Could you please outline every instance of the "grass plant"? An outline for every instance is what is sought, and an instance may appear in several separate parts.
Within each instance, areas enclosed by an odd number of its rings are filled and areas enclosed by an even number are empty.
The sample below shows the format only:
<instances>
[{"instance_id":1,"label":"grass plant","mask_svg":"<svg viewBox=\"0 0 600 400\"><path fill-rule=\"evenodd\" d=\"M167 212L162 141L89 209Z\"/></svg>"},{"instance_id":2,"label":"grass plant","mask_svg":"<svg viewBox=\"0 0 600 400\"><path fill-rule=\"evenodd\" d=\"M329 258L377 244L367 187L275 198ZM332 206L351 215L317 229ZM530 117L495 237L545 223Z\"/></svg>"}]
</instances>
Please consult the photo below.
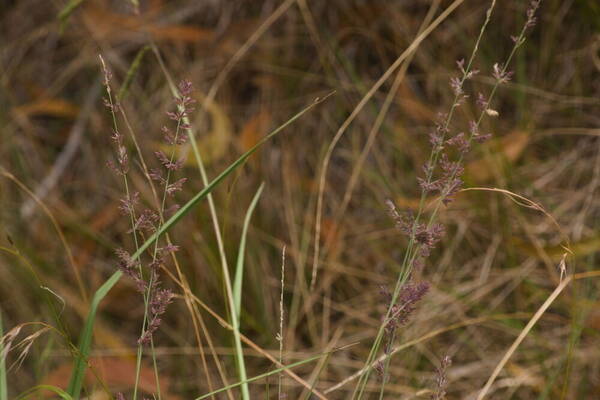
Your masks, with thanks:
<instances>
[{"instance_id":1,"label":"grass plant","mask_svg":"<svg viewBox=\"0 0 600 400\"><path fill-rule=\"evenodd\" d=\"M89 399L392 399L587 399L599 392L598 255L600 251L600 178L598 22L600 11L594 1L444 1L390 2L284 0L259 2L126 1L121 4L78 0L43 3L27 0L0 5L0 220L0 400L38 398Z\"/></svg>"}]
</instances>

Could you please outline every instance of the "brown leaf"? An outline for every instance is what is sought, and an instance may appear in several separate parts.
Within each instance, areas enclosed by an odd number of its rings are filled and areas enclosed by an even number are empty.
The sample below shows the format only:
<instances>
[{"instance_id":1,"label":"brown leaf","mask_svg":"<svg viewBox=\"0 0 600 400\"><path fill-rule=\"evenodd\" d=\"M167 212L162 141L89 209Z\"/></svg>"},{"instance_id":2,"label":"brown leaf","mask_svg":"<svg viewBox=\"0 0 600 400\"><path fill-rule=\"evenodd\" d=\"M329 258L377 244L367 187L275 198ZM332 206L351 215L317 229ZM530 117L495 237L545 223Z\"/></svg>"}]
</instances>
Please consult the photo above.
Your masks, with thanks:
<instances>
[{"instance_id":1,"label":"brown leaf","mask_svg":"<svg viewBox=\"0 0 600 400\"><path fill-rule=\"evenodd\" d=\"M213 40L213 32L209 30L193 26L187 25L156 26L149 25L142 28L151 33L154 38L158 40L171 40L183 42L196 42Z\"/></svg>"},{"instance_id":2,"label":"brown leaf","mask_svg":"<svg viewBox=\"0 0 600 400\"><path fill-rule=\"evenodd\" d=\"M263 110L253 116L246 122L241 131L238 143L241 152L245 152L255 145L265 134L265 131L268 125L271 120L271 116L269 112Z\"/></svg>"},{"instance_id":3,"label":"brown leaf","mask_svg":"<svg viewBox=\"0 0 600 400\"><path fill-rule=\"evenodd\" d=\"M136 363L134 358L116 357L94 357L90 359L91 367L97 375L97 378L88 367L86 374L86 383L91 386L99 379L107 386L111 389L118 390L132 389L135 385L135 379ZM45 384L66 388L72 371L72 363L68 362L59 366L46 376L42 381ZM139 389L148 394L152 394L157 392L157 388L153 369L150 364L143 364L140 371ZM178 397L168 393L170 382L163 374L159 377L161 390L165 399L169 399L176 400Z\"/></svg>"},{"instance_id":4,"label":"brown leaf","mask_svg":"<svg viewBox=\"0 0 600 400\"><path fill-rule=\"evenodd\" d=\"M20 116L30 117L44 115L68 118L75 118L79 111L79 107L72 103L62 99L54 98L38 99L30 103L19 106L12 109L13 113L17 114Z\"/></svg>"},{"instance_id":5,"label":"brown leaf","mask_svg":"<svg viewBox=\"0 0 600 400\"><path fill-rule=\"evenodd\" d=\"M570 249L576 257L583 257L600 251L600 233L574 243L570 243L569 247ZM565 251L564 247L557 245L543 247L543 251L554 261L559 261L562 257ZM516 238L512 239L514 245L529 255L534 256L538 256L538 252L535 246L529 243L520 240Z\"/></svg>"},{"instance_id":6,"label":"brown leaf","mask_svg":"<svg viewBox=\"0 0 600 400\"><path fill-rule=\"evenodd\" d=\"M342 226L337 224L333 219L329 218L324 218L322 222L321 229L321 239L324 243L324 247L328 249L328 251L332 257L335 257L334 254L338 253L341 248L341 242L344 235Z\"/></svg>"},{"instance_id":7,"label":"brown leaf","mask_svg":"<svg viewBox=\"0 0 600 400\"><path fill-rule=\"evenodd\" d=\"M398 101L406 114L413 119L420 122L430 122L435 120L436 114L426 105L422 102L418 100L413 91L405 82L402 82L398 91Z\"/></svg>"},{"instance_id":8,"label":"brown leaf","mask_svg":"<svg viewBox=\"0 0 600 400\"><path fill-rule=\"evenodd\" d=\"M160 6L151 7L150 12L139 15L127 15L119 14L90 3L86 3L83 14L83 18L86 24L98 39L112 39L119 42L129 40L132 34L147 33L151 35L156 40L167 40L183 42L192 42L209 41L213 39L214 35L213 31L195 26L189 25L162 25L155 19L160 16Z\"/></svg>"}]
</instances>

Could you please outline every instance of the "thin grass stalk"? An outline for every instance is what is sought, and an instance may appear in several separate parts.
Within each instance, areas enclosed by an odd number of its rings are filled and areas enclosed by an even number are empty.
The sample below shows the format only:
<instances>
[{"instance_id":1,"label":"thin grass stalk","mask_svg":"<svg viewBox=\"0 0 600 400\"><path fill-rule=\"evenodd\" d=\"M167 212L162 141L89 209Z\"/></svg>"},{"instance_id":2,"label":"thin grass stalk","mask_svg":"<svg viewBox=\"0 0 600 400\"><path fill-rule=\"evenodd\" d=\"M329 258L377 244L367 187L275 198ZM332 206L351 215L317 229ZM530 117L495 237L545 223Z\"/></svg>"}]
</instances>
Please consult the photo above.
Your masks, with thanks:
<instances>
[{"instance_id":1,"label":"thin grass stalk","mask_svg":"<svg viewBox=\"0 0 600 400\"><path fill-rule=\"evenodd\" d=\"M538 321L554 301L573 279L573 275L570 275L562 281L540 307L510 347L497 365L484 386L477 396L477 400L483 400L485 396L486 396L495 380L510 358Z\"/></svg>"},{"instance_id":2,"label":"thin grass stalk","mask_svg":"<svg viewBox=\"0 0 600 400\"><path fill-rule=\"evenodd\" d=\"M447 326L433 331L414 339L396 346L390 353L394 355L403 350L421 343L445 333L462 328L479 324L490 321L510 319L526 319L531 317L530 313L519 312L519 313L493 315L491 316L474 318ZM323 391L326 395L337 390L349 382L360 377L365 370L373 367L376 362L383 362L388 356L387 354L383 354L376 359L371 365L365 366L359 371Z\"/></svg>"},{"instance_id":3,"label":"thin grass stalk","mask_svg":"<svg viewBox=\"0 0 600 400\"><path fill-rule=\"evenodd\" d=\"M209 389L213 391L211 378L208 373L208 369L202 348L202 342L199 331L198 319L202 317L198 315L198 311L196 305L190 300L190 296L189 286L184 276L182 275L175 253L170 252L173 261L178 274L182 282L181 286L184 293L184 299L192 318L196 340L198 344L198 350L201 357L204 368ZM132 140L136 149L138 157L154 197L156 204L156 209L160 208L159 197L151 178L140 147L137 141L135 133L129 122L122 105L120 111L122 117L130 134ZM165 236L168 245L172 245L168 232ZM217 369L221 375L223 370L217 362ZM164 214L159 214L161 223L164 223ZM209 336L207 337L209 347L213 349ZM154 366L155 374L157 376L157 370ZM154 346L153 341L150 346ZM213 357L215 355L213 350Z\"/></svg>"},{"instance_id":4,"label":"thin grass stalk","mask_svg":"<svg viewBox=\"0 0 600 400\"><path fill-rule=\"evenodd\" d=\"M455 0L429 25L393 63L363 97L359 103L337 131L328 148L323 161L323 165L320 172L315 221L315 238L311 282L310 286L312 290L316 281L317 270L320 258L320 246L321 224L323 209L323 199L327 172L330 160L337 144L349 126L364 107L377 91L391 75L433 31L441 23L457 8L465 1L463 0Z\"/></svg>"},{"instance_id":5,"label":"thin grass stalk","mask_svg":"<svg viewBox=\"0 0 600 400\"><path fill-rule=\"evenodd\" d=\"M2 310L0 309L0 400L8 400L8 387L7 380L6 359L3 355L4 353L4 342L1 338L4 336L2 316Z\"/></svg>"},{"instance_id":6,"label":"thin grass stalk","mask_svg":"<svg viewBox=\"0 0 600 400\"><path fill-rule=\"evenodd\" d=\"M310 357L300 361L278 368L270 371L236 383L230 385L219 389L196 398L195 400L201 400L232 388L238 387L242 385L262 379L289 369L317 360L330 354L338 350L338 349L325 353Z\"/></svg>"},{"instance_id":7,"label":"thin grass stalk","mask_svg":"<svg viewBox=\"0 0 600 400\"><path fill-rule=\"evenodd\" d=\"M148 326L148 320L151 291L154 283L158 278L155 271L151 271L145 295L144 314L142 332L143 336ZM159 224L159 228L164 222L164 214L168 189L170 182L171 174L172 170L168 168L165 180L161 204L158 211L160 217ZM143 353L143 343L138 343L138 349L139 357L136 363L136 376L133 400L136 400L141 370L141 357ZM161 392L153 340L151 336L150 341L154 373L158 392L158 400L161 400ZM158 236L154 242L154 247L152 257L152 262L156 262L159 240ZM178 119L175 132L174 141L177 142L180 133L181 119ZM170 156L170 162L173 163L175 156L175 146L173 146Z\"/></svg>"},{"instance_id":8,"label":"thin grass stalk","mask_svg":"<svg viewBox=\"0 0 600 400\"><path fill-rule=\"evenodd\" d=\"M385 391L385 386L388 380L390 375L389 371L389 367L391 362L392 355L390 352L385 358L382 374L382 380L380 388L379 396L379 400L383 400L383 398ZM391 335L390 339L390 343L393 343L395 339L395 332Z\"/></svg>"},{"instance_id":9,"label":"thin grass stalk","mask_svg":"<svg viewBox=\"0 0 600 400\"><path fill-rule=\"evenodd\" d=\"M130 67L127 72L124 80L117 94L116 98L118 102L121 102L123 98L127 95L129 88L140 66L144 56L147 51L150 50L150 47L146 45L141 48L136 55Z\"/></svg>"},{"instance_id":10,"label":"thin grass stalk","mask_svg":"<svg viewBox=\"0 0 600 400\"><path fill-rule=\"evenodd\" d=\"M151 351L152 355L153 369L155 381L156 382L157 396L158 400L161 400L162 396L161 395L161 388L159 376L157 363L156 354L153 338L151 335L150 340Z\"/></svg>"},{"instance_id":11,"label":"thin grass stalk","mask_svg":"<svg viewBox=\"0 0 600 400\"><path fill-rule=\"evenodd\" d=\"M108 71L102 56L100 58L105 76L105 83L107 96L115 134L118 134L118 128L117 119L115 111L115 105L113 101L109 78ZM143 355L143 348L141 344L138 344L136 359L136 367L133 400L137 400L137 393L139 384L141 369L141 363ZM135 223L136 217L133 207L128 207L130 220L136 253L139 248L138 235ZM141 334L143 335L147 326L148 320L149 294L149 290L143 294L144 308L144 314L142 322L142 329ZM126 171L122 173L126 197L130 201L131 195ZM143 273L141 259L141 253L135 259L137 262L140 278L143 279ZM116 98L122 97L125 92L121 90ZM152 353L154 365L156 365L155 355ZM151 286L152 276L150 276L149 288Z\"/></svg>"},{"instance_id":12,"label":"thin grass stalk","mask_svg":"<svg viewBox=\"0 0 600 400\"><path fill-rule=\"evenodd\" d=\"M501 73L504 74L508 72L508 68L518 48L522 45L527 28L525 24L517 38L513 47L503 66ZM478 130L485 116L490 108L489 106L494 98L496 92L501 83L497 79L486 101L486 106L480 113L475 125ZM436 205L429 219L428 225L429 227L433 223L441 205L445 194L443 193L436 201ZM473 140L474 134L472 131L468 140L469 145ZM462 163L464 156L462 153L458 160L458 164ZM451 176L452 180L457 174L457 169L455 168Z\"/></svg>"},{"instance_id":13,"label":"thin grass stalk","mask_svg":"<svg viewBox=\"0 0 600 400\"><path fill-rule=\"evenodd\" d=\"M247 337L240 333L241 340L249 347L278 367L284 367L284 365L275 358L270 353L259 346ZM194 302L214 318L220 325L229 330L233 330L231 324L224 319L196 296L190 293L190 296ZM290 370L283 370L286 374L301 385L310 390L311 385L306 381ZM179 282L176 276L171 273L168 269L164 269L165 273L176 283L180 286L182 286L181 282ZM315 388L312 393L321 400L327 400L327 398ZM344 349L357 344L357 342L344 346Z\"/></svg>"},{"instance_id":14,"label":"thin grass stalk","mask_svg":"<svg viewBox=\"0 0 600 400\"><path fill-rule=\"evenodd\" d=\"M416 259L420 245L415 245L414 236L419 221L418 219L424 210L425 189L422 194L418 213L413 226L413 232L405 256L402 268L405 272L400 275L396 289L391 305L393 305L401 288L409 277L413 263ZM499 75L502 76L508 72L508 68L517 50L524 42L525 34L528 28L528 22L526 22L518 35L514 40L514 45L509 55L503 65ZM486 105L481 112L479 117L476 122L476 129L472 129L468 141L470 145L484 117L490 108L488 108L501 82L498 78L486 101ZM441 196L437 199L435 208L430 217L427 226L431 227L435 220L440 207L445 197L451 188L448 187L442 190ZM458 172L458 167L462 162L464 155L461 154L456 165L450 176L449 183L455 178ZM362 382L358 381L363 385L358 398L360 398L367 382L370 368L365 371L366 379ZM434 148L433 155L435 152L435 157L430 158L430 162L437 163L440 151ZM483 24L487 26L495 0L486 14L486 20ZM432 178L434 168L430 168L427 177L427 182L430 183ZM379 334L373 347L379 347L383 335ZM472 57L466 68L471 69ZM381 325L379 333L381 333L386 325ZM467 70L465 70L461 84L463 83ZM457 105L453 104L451 108L451 113ZM445 128L449 127L449 117L447 121ZM386 316L387 321L391 308L391 306ZM378 352L373 352L369 355L374 355ZM478 47L478 43L474 51ZM371 365L370 361L367 365Z\"/></svg>"},{"instance_id":15,"label":"thin grass stalk","mask_svg":"<svg viewBox=\"0 0 600 400\"><path fill-rule=\"evenodd\" d=\"M375 121L369 133L367 140L354 168L344 193L342 202L336 213L334 220L336 223L334 226L338 225L349 204L354 188L358 180L360 173L374 143L377 136L380 131L389 110L397 94L399 88L411 63L416 51L416 48L401 66L383 103L377 114ZM429 25L439 6L440 0L435 0L431 5L418 31L419 34Z\"/></svg>"},{"instance_id":16,"label":"thin grass stalk","mask_svg":"<svg viewBox=\"0 0 600 400\"><path fill-rule=\"evenodd\" d=\"M284 311L284 294L285 272L285 261L286 247L285 244L282 250L281 269L281 288L279 306L280 317L279 320L279 331L277 337L279 344L279 363L282 364L283 362L283 333ZM283 377L281 373L278 376L278 399L282 399L282 381Z\"/></svg>"},{"instance_id":17,"label":"thin grass stalk","mask_svg":"<svg viewBox=\"0 0 600 400\"><path fill-rule=\"evenodd\" d=\"M328 364L330 358L330 354L325 356L325 357L318 361L317 365L313 369L310 376L306 379L310 382L310 388L303 389L304 396L299 396L306 400L310 400L313 396L312 392L316 387L318 382L321 375L325 370ZM325 347L325 353L335 349L335 345L343 334L345 329L338 327Z\"/></svg>"},{"instance_id":18,"label":"thin grass stalk","mask_svg":"<svg viewBox=\"0 0 600 400\"><path fill-rule=\"evenodd\" d=\"M74 11L82 4L84 0L69 0L69 2L62 8L56 18L59 20L59 31L61 34L63 33L69 18Z\"/></svg>"},{"instance_id":19,"label":"thin grass stalk","mask_svg":"<svg viewBox=\"0 0 600 400\"><path fill-rule=\"evenodd\" d=\"M354 169L344 195L341 207L336 216L336 220L339 220L349 202L351 194L359 173L361 167L368 154L370 148L381 126L394 97L414 54L413 52L402 66L395 79L381 109L378 114L374 125L371 131L366 145L359 159L358 164ZM433 3L419 29L419 35L429 25L439 5L439 1ZM380 397L384 396L383 395L386 381L386 377L390 361L391 355L386 360L381 388ZM471 55L464 75L462 80L465 81L467 72L470 70L476 51L476 49ZM477 49L485 28L487 22L482 28L478 37L475 48ZM487 21L489 21L490 12L488 12ZM455 102L458 100L455 97Z\"/></svg>"},{"instance_id":20,"label":"thin grass stalk","mask_svg":"<svg viewBox=\"0 0 600 400\"><path fill-rule=\"evenodd\" d=\"M314 389L315 389L320 375L323 371L328 362L331 355L331 353L327 353L323 358L323 362L321 362L317 366L318 369L314 378L313 380L312 378L311 386L308 390L305 397L304 396L304 400L309 400L312 398ZM278 397L281 398L283 397Z\"/></svg>"},{"instance_id":21,"label":"thin grass stalk","mask_svg":"<svg viewBox=\"0 0 600 400\"><path fill-rule=\"evenodd\" d=\"M235 318L235 308L231 280L229 274L229 269L220 226L216 209L212 195L208 194L208 199L209 209L217 243L225 287L227 302L232 320ZM194 156L204 185L208 185L208 179L204 163L197 145L194 131L188 128L187 132ZM173 95L177 97L177 90L173 81L165 66L157 46L152 41L152 47L161 68L166 77L170 89ZM202 110L206 109L208 99L204 99L202 106ZM186 116L183 121L188 125L190 125ZM229 397L233 400L231 393L228 392ZM226 380L224 383L227 384Z\"/></svg>"},{"instance_id":22,"label":"thin grass stalk","mask_svg":"<svg viewBox=\"0 0 600 400\"><path fill-rule=\"evenodd\" d=\"M420 198L418 211L413 224L413 233L410 238L401 268L401 272L396 283L391 302L385 316L384 320L379 329L365 365L371 365L377 354L384 334L385 327L391 316L391 310L397 299L402 288L410 275L412 263L416 257L418 246L415 246L414 235L424 208L426 193L423 191ZM460 81L462 86L466 80L471 69L485 31L491 19L491 16L497 0L492 0L490 6L486 12L486 17L483 23L471 54L464 70ZM428 163L430 167L426 175L426 182L431 183L432 176L439 157L440 149L434 148L430 155ZM367 368L361 377L354 392L353 397L357 395L359 400L361 398L367 383L371 369ZM447 116L443 124L445 129L448 128L454 114L454 110L458 107L460 94L456 93L454 99Z\"/></svg>"},{"instance_id":23,"label":"thin grass stalk","mask_svg":"<svg viewBox=\"0 0 600 400\"><path fill-rule=\"evenodd\" d=\"M110 87L109 75L107 67L101 55L99 55L104 73L104 83L106 91L113 127L114 134L118 134L118 129L117 118L115 112L115 104L112 97L112 91ZM81 388L83 376L81 371L74 371L67 391L72 395L77 398ZM129 216L130 220L136 253L139 248L139 244L137 234L135 227L135 221L136 217L133 208L130 208ZM141 367L142 349L138 348L138 352L136 360L136 380L134 388L134 400L136 399L137 389L139 382L139 375ZM125 192L127 199L131 199L131 192L129 188L129 184L126 172L122 174ZM135 258L138 262L140 276L143 276L140 255ZM146 310L148 303L148 298L145 294L143 297L145 308ZM145 328L147 319L145 314L142 324L142 332ZM78 367L83 369L82 363Z\"/></svg>"}]
</instances>

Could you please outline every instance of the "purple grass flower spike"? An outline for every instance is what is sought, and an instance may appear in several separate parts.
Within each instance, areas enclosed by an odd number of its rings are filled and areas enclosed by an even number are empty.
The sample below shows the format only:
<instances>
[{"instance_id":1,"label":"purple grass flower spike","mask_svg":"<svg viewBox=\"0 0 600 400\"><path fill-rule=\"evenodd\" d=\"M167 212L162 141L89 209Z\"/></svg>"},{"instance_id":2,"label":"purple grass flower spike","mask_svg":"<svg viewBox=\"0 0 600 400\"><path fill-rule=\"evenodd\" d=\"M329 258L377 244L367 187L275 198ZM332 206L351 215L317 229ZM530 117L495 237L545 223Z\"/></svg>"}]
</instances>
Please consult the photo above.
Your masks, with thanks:
<instances>
[{"instance_id":1,"label":"purple grass flower spike","mask_svg":"<svg viewBox=\"0 0 600 400\"><path fill-rule=\"evenodd\" d=\"M165 190L166 190L166 192L169 196L173 196L176 192L181 191L183 187L183 185L187 180L187 178L182 178L168 185L167 186Z\"/></svg>"},{"instance_id":2,"label":"purple grass flower spike","mask_svg":"<svg viewBox=\"0 0 600 400\"><path fill-rule=\"evenodd\" d=\"M118 267L125 275L129 277L133 280L137 290L141 293L144 293L147 288L147 285L140 274L139 266L139 262L131 258L130 254L126 251L122 249L116 249L115 252L120 261L119 262Z\"/></svg>"},{"instance_id":3,"label":"purple grass flower spike","mask_svg":"<svg viewBox=\"0 0 600 400\"><path fill-rule=\"evenodd\" d=\"M387 308L391 310L384 328L385 329L387 338L385 348L386 354L390 354L392 349L392 341L396 331L398 328L407 324L412 314L416 309L417 303L425 296L429 289L429 283L425 282L418 283L407 283L401 288L397 298L395 304L391 304L393 297L392 293L384 286L379 287Z\"/></svg>"},{"instance_id":4,"label":"purple grass flower spike","mask_svg":"<svg viewBox=\"0 0 600 400\"><path fill-rule=\"evenodd\" d=\"M453 137L447 140L446 143L452 146L455 146L462 154L466 154L469 150L470 148L470 144L467 137L466 136L463 132L459 133Z\"/></svg>"},{"instance_id":5,"label":"purple grass flower spike","mask_svg":"<svg viewBox=\"0 0 600 400\"><path fill-rule=\"evenodd\" d=\"M177 160L173 160L169 158L161 151L156 151L154 154L163 166L168 170L175 171L175 170L179 170L183 166L184 160L184 159Z\"/></svg>"},{"instance_id":6,"label":"purple grass flower spike","mask_svg":"<svg viewBox=\"0 0 600 400\"><path fill-rule=\"evenodd\" d=\"M167 306L172 302L174 295L170 289L155 289L150 303L149 314L149 322L147 328L139 339L137 343L146 345L150 343L153 334L159 327L162 321L161 317L166 311Z\"/></svg>"}]
</instances>

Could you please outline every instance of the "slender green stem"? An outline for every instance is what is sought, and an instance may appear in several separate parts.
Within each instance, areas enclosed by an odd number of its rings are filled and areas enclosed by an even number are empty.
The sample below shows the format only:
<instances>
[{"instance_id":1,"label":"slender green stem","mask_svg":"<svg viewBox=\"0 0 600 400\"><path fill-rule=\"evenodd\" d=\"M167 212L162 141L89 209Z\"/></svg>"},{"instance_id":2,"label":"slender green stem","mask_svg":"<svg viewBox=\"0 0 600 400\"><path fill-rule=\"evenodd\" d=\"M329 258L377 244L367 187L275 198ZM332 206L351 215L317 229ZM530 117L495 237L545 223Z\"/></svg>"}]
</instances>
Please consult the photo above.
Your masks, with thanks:
<instances>
[{"instance_id":1,"label":"slender green stem","mask_svg":"<svg viewBox=\"0 0 600 400\"><path fill-rule=\"evenodd\" d=\"M136 262L140 279L143 279L143 273L141 259L141 253L138 254L139 244L137 235L135 210L134 209L126 171L121 171L122 175L126 198L128 205L129 215L131 226L137 257L133 258ZM112 92L108 76L106 76L105 81L106 89L113 126L114 134L119 135L116 113L115 112L115 104L112 97ZM141 363L143 356L143 348L141 344L138 344L136 356L136 364L135 379L133 399L136 400L138 390L141 371ZM142 335L147 327L147 313L149 302L149 293L143 293L144 309L144 315L142 323ZM105 74L107 74L103 59L101 58L102 63L105 70ZM124 146L121 142L118 146Z\"/></svg>"},{"instance_id":2,"label":"slender green stem","mask_svg":"<svg viewBox=\"0 0 600 400\"><path fill-rule=\"evenodd\" d=\"M158 400L161 400L161 389L159 376L157 362L154 343L152 336L150 339L151 351L153 356L152 358L153 364L153 368L156 385L157 392L157 396Z\"/></svg>"},{"instance_id":3,"label":"slender green stem","mask_svg":"<svg viewBox=\"0 0 600 400\"><path fill-rule=\"evenodd\" d=\"M327 353L316 355L280 368L275 369L270 371L253 377L227 386L208 393L196 398L195 400L201 400L230 389L252 382L259 380L292 368L298 366L317 360L337 350L332 351Z\"/></svg>"},{"instance_id":4,"label":"slender green stem","mask_svg":"<svg viewBox=\"0 0 600 400\"><path fill-rule=\"evenodd\" d=\"M148 320L149 316L149 309L152 295L151 291L154 284L158 277L156 276L156 271L151 271L146 291L144 295L144 313L141 337L145 334L150 325ZM167 175L165 179L162 199L160 209L158 210L159 216L159 229L164 223L164 212L166 201L168 187L170 180L171 170L167 168ZM136 364L136 379L134 389L134 395L133 400L136 400L141 370L141 357L143 353L143 343L138 343L138 358ZM151 342L151 352L159 399L161 398L160 387L157 368L156 357L152 338L150 338ZM154 241L154 246L152 258L152 264L157 260L159 237L156 237ZM175 142L177 142L178 135L180 130L181 120L178 120L175 135ZM173 162L175 154L175 146L172 150L170 157L170 162Z\"/></svg>"},{"instance_id":5,"label":"slender green stem","mask_svg":"<svg viewBox=\"0 0 600 400\"><path fill-rule=\"evenodd\" d=\"M388 354L385 359L385 363L383 369L382 381L380 389L379 398L379 400L382 400L385 392L385 386L390 375L389 372L389 366L391 362L392 354ZM395 339L395 333L394 331L391 335L389 340L390 348Z\"/></svg>"},{"instance_id":6,"label":"slender green stem","mask_svg":"<svg viewBox=\"0 0 600 400\"><path fill-rule=\"evenodd\" d=\"M497 79L486 101L486 107L481 112L475 124L475 129L473 129L468 139L469 146L471 144L477 131L480 127L482 121L489 109L489 106L494 98L495 94L501 83L500 80ZM515 43L506 61L503 65L502 69L500 73L502 75L506 74L508 70L508 66L514 57L517 50L522 44L527 27L524 26L515 42ZM445 196L449 193L443 191L437 200L435 207L428 221L428 226L431 226L435 221L437 214ZM465 154L461 153L456 164L457 167L453 169L449 179L451 181L458 175L458 166L461 165Z\"/></svg>"}]
</instances>

